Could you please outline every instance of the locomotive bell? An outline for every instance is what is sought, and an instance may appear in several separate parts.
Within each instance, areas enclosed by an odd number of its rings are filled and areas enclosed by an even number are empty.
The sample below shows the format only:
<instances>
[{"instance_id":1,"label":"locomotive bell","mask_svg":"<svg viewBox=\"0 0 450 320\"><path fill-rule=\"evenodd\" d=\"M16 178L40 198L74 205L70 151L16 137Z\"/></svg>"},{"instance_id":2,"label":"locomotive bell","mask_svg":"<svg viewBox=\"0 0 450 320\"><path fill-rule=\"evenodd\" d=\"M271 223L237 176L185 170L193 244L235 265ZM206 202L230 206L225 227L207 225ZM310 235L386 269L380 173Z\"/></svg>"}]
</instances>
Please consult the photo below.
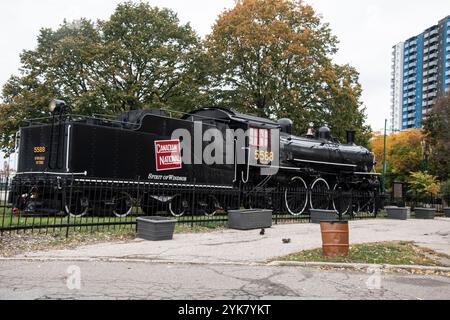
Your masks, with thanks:
<instances>
[{"instance_id":1,"label":"locomotive bell","mask_svg":"<svg viewBox=\"0 0 450 320\"><path fill-rule=\"evenodd\" d=\"M314 123L310 122L312 123L309 123L309 127L308 131L306 135L309 138L314 138L315 136Z\"/></svg>"}]
</instances>

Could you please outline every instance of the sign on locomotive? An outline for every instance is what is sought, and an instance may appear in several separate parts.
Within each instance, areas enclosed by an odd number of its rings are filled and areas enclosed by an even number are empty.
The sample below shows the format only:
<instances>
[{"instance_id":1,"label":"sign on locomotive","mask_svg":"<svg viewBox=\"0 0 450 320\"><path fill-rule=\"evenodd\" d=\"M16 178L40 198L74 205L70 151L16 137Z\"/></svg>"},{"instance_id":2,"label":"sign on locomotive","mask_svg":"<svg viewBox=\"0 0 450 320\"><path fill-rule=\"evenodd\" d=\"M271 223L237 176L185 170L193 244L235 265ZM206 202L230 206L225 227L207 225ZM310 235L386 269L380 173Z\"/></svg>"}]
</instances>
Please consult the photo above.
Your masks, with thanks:
<instances>
[{"instance_id":1,"label":"sign on locomotive","mask_svg":"<svg viewBox=\"0 0 450 320\"><path fill-rule=\"evenodd\" d=\"M173 216L181 216L192 207L186 190L193 187L211 190L206 197L199 197L198 202L209 203L206 215L214 215L218 208L228 209L219 196L226 189L240 192L241 205L247 207L258 206L287 212L292 215L297 216L307 213L309 209L333 209L345 214L351 206L341 197L338 202L329 196L334 191L351 192L355 191L364 194L370 212L375 210L374 195L380 191L379 175L372 172L374 168L374 157L366 148L354 144L354 132L348 132L347 142L343 144L332 137L329 128L323 127L304 136L292 135L293 122L288 119L282 119L278 122L221 108L209 108L192 111L178 118L172 117L164 110L151 109L130 111L122 114L115 120L96 117L86 117L70 115L64 102L56 100L51 104L52 117L30 120L20 130L18 172L12 184L11 200L15 207L14 212L32 211L39 205L40 211L63 212L77 217L84 216L97 207L110 208L110 213L121 217L130 214L132 205L138 203L145 214L153 214L156 208L165 207ZM86 183L99 184L97 190L105 195L101 204L80 186ZM164 186L164 190L155 187L146 192L136 192L135 185L147 185ZM252 199L255 190L264 190L263 200ZM115 183L125 181L128 188L114 189ZM47 189L55 179L57 183L56 193ZM282 193L282 199L277 198L273 195Z\"/></svg>"}]
</instances>

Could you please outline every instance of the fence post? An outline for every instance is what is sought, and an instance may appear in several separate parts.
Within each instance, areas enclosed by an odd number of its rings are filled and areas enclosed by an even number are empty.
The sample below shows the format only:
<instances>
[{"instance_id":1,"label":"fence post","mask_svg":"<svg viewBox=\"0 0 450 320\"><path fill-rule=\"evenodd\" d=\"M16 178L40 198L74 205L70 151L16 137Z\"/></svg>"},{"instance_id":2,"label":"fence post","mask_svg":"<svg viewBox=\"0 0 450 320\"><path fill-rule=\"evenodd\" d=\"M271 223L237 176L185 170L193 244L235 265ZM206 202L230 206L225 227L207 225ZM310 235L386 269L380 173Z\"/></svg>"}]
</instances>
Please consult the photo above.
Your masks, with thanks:
<instances>
[{"instance_id":1,"label":"fence post","mask_svg":"<svg viewBox=\"0 0 450 320\"><path fill-rule=\"evenodd\" d=\"M349 215L349 219L353 220L354 218L354 194L356 191L352 189L350 193L350 200Z\"/></svg>"},{"instance_id":2,"label":"fence post","mask_svg":"<svg viewBox=\"0 0 450 320\"><path fill-rule=\"evenodd\" d=\"M279 205L277 204L281 203L280 195L279 186L278 186L276 190L276 191L275 195L276 199L274 202L274 204L275 204ZM278 217L279 211L277 207L275 206L274 205L275 217L275 223L277 226L278 222Z\"/></svg>"},{"instance_id":3,"label":"fence post","mask_svg":"<svg viewBox=\"0 0 450 320\"><path fill-rule=\"evenodd\" d=\"M8 205L8 193L9 177L7 176L5 177L4 190L5 194L4 199L5 200L0 207L2 212L2 222L0 230L0 236L3 236L3 231L6 213L6 212ZM0 178L0 184L2 180ZM0 187L0 191L2 191L1 189ZM1 188L1 184L0 186ZM1 198L0 200L1 202Z\"/></svg>"},{"instance_id":4,"label":"fence post","mask_svg":"<svg viewBox=\"0 0 450 320\"><path fill-rule=\"evenodd\" d=\"M140 176L138 176L138 180L136 194L136 198L137 204L136 213L138 213L142 210L140 206L141 206L141 202L142 200L140 196ZM135 231L137 234L137 219L136 222L135 227ZM133 217L132 220L130 221L133 221ZM132 212L131 213L132 215ZM138 215L139 217L139 214Z\"/></svg>"},{"instance_id":5,"label":"fence post","mask_svg":"<svg viewBox=\"0 0 450 320\"><path fill-rule=\"evenodd\" d=\"M191 213L191 227L193 230L194 226L194 218L195 206L195 202L196 184L196 179L194 179L194 185L192 193Z\"/></svg>"},{"instance_id":6,"label":"fence post","mask_svg":"<svg viewBox=\"0 0 450 320\"><path fill-rule=\"evenodd\" d=\"M69 237L70 221L70 214L71 210L70 206L72 203L72 199L73 181L74 183L73 174L71 177L70 189L69 204L67 212L66 211L67 217L66 236L67 239ZM65 187L61 186L63 202L63 206L66 206L66 192ZM63 212L65 211L65 207L63 207Z\"/></svg>"},{"instance_id":7,"label":"fence post","mask_svg":"<svg viewBox=\"0 0 450 320\"><path fill-rule=\"evenodd\" d=\"M339 203L339 207L337 208L339 217L339 220L342 221L342 212L345 205L343 202L343 200L342 187L339 187L338 190ZM336 191L330 191L334 193ZM333 196L335 196L334 194Z\"/></svg>"},{"instance_id":8,"label":"fence post","mask_svg":"<svg viewBox=\"0 0 450 320\"><path fill-rule=\"evenodd\" d=\"M239 211L241 208L241 201L242 185L240 180L239 184L238 197L238 205L237 207Z\"/></svg>"}]
</instances>

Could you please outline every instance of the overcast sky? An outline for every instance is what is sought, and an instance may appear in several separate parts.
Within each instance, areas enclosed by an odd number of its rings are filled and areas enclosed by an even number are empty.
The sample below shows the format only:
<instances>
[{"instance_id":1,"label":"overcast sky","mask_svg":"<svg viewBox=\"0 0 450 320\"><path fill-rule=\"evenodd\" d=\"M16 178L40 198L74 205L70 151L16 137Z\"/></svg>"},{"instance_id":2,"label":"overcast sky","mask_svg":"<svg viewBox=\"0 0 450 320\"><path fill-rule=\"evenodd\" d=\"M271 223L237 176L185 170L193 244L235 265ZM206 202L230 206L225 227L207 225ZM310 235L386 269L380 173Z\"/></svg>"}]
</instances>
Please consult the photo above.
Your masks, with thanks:
<instances>
[{"instance_id":1,"label":"overcast sky","mask_svg":"<svg viewBox=\"0 0 450 320\"><path fill-rule=\"evenodd\" d=\"M374 130L380 130L384 125L384 119L389 115L390 93L391 46L411 36L418 34L442 18L450 14L450 1L444 0L307 0L323 17L323 21L329 22L334 33L340 40L339 51L334 60L340 63L349 63L357 68L361 75L361 81L364 90L363 101L368 113L368 122ZM114 10L119 0L0 0L0 86L12 75L18 73L20 52L24 49L33 49L36 44L36 38L41 27L56 28L65 18L69 20L85 17L92 19L107 19ZM220 12L235 5L233 0L148 0L152 5L168 7L176 11L182 22L190 22L194 29L202 36L208 33Z\"/></svg>"}]
</instances>

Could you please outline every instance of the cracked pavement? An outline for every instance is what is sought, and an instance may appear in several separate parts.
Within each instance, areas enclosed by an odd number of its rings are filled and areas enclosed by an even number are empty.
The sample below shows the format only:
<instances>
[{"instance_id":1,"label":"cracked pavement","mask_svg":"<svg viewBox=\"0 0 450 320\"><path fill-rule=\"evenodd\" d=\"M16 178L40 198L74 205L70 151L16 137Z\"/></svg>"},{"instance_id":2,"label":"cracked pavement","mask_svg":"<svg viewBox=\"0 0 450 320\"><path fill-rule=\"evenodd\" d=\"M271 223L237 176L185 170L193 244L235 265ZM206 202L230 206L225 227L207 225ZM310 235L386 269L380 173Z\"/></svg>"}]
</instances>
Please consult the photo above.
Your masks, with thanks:
<instances>
[{"instance_id":1,"label":"cracked pavement","mask_svg":"<svg viewBox=\"0 0 450 320\"><path fill-rule=\"evenodd\" d=\"M2 261L0 271L0 299L149 299L153 300L166 299L208 300L213 299L273 300L282 299L337 299L341 300L358 299L450 299L450 278L439 276L424 276L405 274L380 274L379 287L368 287L368 280L375 275L367 273L311 269L295 267L218 265L187 265L131 262L80 262L60 261L44 262ZM80 290L70 290L66 283L71 276L69 267L74 265L80 268Z\"/></svg>"},{"instance_id":2,"label":"cracked pavement","mask_svg":"<svg viewBox=\"0 0 450 320\"><path fill-rule=\"evenodd\" d=\"M274 266L261 264L261 262L298 251L321 247L320 226L311 224L292 225L279 225L267 230L264 236L259 235L259 230L247 231L224 230L205 234L176 234L173 241L153 242L138 240L88 245L74 249L27 253L10 259L0 259L0 299L185 299L189 300L210 299L241 299L245 300L272 299L338 299L342 300L357 299L450 299L450 277L431 275L377 273L373 274L362 271L324 270L290 266ZM450 219L439 218L435 220L418 220L400 221L379 219L375 220L351 221L350 226L350 240L352 244L396 240L411 241L450 255ZM67 279L73 279L73 275L68 273L72 265L80 269L81 289L69 290ZM290 238L292 243L282 244L283 238Z\"/></svg>"},{"instance_id":3,"label":"cracked pavement","mask_svg":"<svg viewBox=\"0 0 450 320\"><path fill-rule=\"evenodd\" d=\"M168 262L195 263L257 263L304 250L319 248L322 244L320 226L313 224L292 224L288 225L278 225L266 230L264 237L259 234L260 230L245 231L227 230L201 234L175 234L173 241L151 242L138 239L129 241L116 242L88 245L74 249L64 250L52 250L44 252L35 252L17 256L17 258L68 259L109 259L137 259ZM445 254L450 255L450 219L438 218L434 220L413 220L403 221L382 219L354 221L350 221L350 244L390 241L413 241L421 245ZM282 239L291 238L290 244L283 244Z\"/></svg>"}]
</instances>

